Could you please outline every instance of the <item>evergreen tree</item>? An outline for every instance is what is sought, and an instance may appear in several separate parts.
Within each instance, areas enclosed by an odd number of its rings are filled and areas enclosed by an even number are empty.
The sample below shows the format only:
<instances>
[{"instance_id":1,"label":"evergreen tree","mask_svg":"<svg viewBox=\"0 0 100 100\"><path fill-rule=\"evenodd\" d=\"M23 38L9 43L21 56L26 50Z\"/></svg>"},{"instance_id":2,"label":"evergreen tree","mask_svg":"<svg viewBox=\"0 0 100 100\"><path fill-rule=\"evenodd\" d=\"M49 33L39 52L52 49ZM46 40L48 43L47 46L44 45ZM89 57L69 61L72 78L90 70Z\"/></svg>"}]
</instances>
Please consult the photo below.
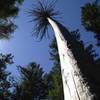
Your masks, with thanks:
<instances>
[{"instance_id":1,"label":"evergreen tree","mask_svg":"<svg viewBox=\"0 0 100 100\"><path fill-rule=\"evenodd\" d=\"M60 66L60 61L58 53L57 42L56 44L56 39L54 38L51 43L50 46L50 51L51 49L50 54L50 58L53 62L53 67L51 71L49 72L48 76L49 80L48 80L50 84L48 92L48 97L52 99L53 100L63 100L64 99L63 95L63 91L62 80Z\"/></svg>"},{"instance_id":2,"label":"evergreen tree","mask_svg":"<svg viewBox=\"0 0 100 100\"><path fill-rule=\"evenodd\" d=\"M94 2L90 3L86 3L81 9L81 14L82 12L81 16L81 20L82 24L85 28L88 32L89 31L94 32L95 36L95 37L97 40L97 45L100 46L100 7L99 0L95 0Z\"/></svg>"},{"instance_id":3,"label":"evergreen tree","mask_svg":"<svg viewBox=\"0 0 100 100\"><path fill-rule=\"evenodd\" d=\"M26 67L24 67L18 66L21 77L21 81L19 85L17 83L15 87L16 87L14 93L12 97L13 100L32 100L39 99L37 100L44 99L46 96L46 86L44 80L43 69L39 67L41 66L37 64L32 62L33 63L31 63Z\"/></svg>"},{"instance_id":4,"label":"evergreen tree","mask_svg":"<svg viewBox=\"0 0 100 100\"><path fill-rule=\"evenodd\" d=\"M19 9L19 5L22 4L23 0L0 0L0 19L7 19L9 16L9 18L12 17L16 17L18 13Z\"/></svg>"},{"instance_id":5,"label":"evergreen tree","mask_svg":"<svg viewBox=\"0 0 100 100\"><path fill-rule=\"evenodd\" d=\"M77 30L70 33L74 36L72 37L77 41L75 42L71 45L70 46L71 48L75 48L71 50L73 50L73 53L75 57L77 60L77 62L79 66L80 71L82 74L84 78L84 80L89 87L90 85L90 88L89 88L91 92L93 95L93 100L99 100L100 98L100 79L97 77L100 75L99 62L98 64L99 57L97 61L95 60L98 55L93 48L93 46L94 45L90 44L86 47L85 47L83 42L80 38L80 35L79 30Z\"/></svg>"},{"instance_id":6,"label":"evergreen tree","mask_svg":"<svg viewBox=\"0 0 100 100\"><path fill-rule=\"evenodd\" d=\"M12 58L14 57L10 54L5 55L1 54L0 55L0 100L11 100L9 99L11 95L9 88L10 89L11 88L11 84L9 80L9 76L11 73L7 71L6 72L7 66L8 64L12 64L13 63Z\"/></svg>"},{"instance_id":7,"label":"evergreen tree","mask_svg":"<svg viewBox=\"0 0 100 100\"><path fill-rule=\"evenodd\" d=\"M69 99L68 100L72 99L73 100L90 99L93 97L89 94L91 94L87 86L85 86L83 78L79 70L79 65L78 67L77 60L78 60L75 56L75 50L76 52L79 50L76 50L78 43L72 36L66 27L62 24L58 22L55 16L56 14L57 16L58 12L54 10L55 5L55 1L50 1L49 3L43 0L44 1L39 1L37 5L34 5L37 7L33 7L31 11L30 9L30 13L33 19L36 23L34 29L35 30L34 32L35 36L40 38L41 39L45 36L49 35L47 34L47 30L50 25L54 31L54 34L56 38L58 47L59 54L61 67L61 73L63 82L64 98L65 100ZM80 75L78 75L74 74L76 73ZM74 44L76 43L77 45ZM83 88L84 86L84 90Z\"/></svg>"},{"instance_id":8,"label":"evergreen tree","mask_svg":"<svg viewBox=\"0 0 100 100\"><path fill-rule=\"evenodd\" d=\"M18 15L19 10L19 6L22 4L23 0L0 0L0 38L6 38L7 39L11 37L11 33L15 31L14 30L16 29L16 26L14 22L14 18Z\"/></svg>"}]
</instances>

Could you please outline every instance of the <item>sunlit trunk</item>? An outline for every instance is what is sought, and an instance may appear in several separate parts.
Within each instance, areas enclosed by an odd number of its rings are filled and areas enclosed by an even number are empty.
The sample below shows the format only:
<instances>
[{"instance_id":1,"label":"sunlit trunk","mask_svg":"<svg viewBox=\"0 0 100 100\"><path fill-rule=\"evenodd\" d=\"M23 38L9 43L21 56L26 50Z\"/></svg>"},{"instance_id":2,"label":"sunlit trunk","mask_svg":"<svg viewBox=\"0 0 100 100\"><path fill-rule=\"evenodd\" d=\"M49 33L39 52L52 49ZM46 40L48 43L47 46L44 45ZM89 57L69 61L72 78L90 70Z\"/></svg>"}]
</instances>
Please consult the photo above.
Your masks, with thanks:
<instances>
[{"instance_id":1,"label":"sunlit trunk","mask_svg":"<svg viewBox=\"0 0 100 100\"><path fill-rule=\"evenodd\" d=\"M68 42L65 38L63 34L68 34L66 33L62 33L62 31L56 21L52 20L53 19L48 18L48 20L52 27L55 33L55 35L57 42L59 54L61 66L61 71L63 84L64 96L64 100L92 100L92 96L90 92L89 93L89 88L87 87L85 83L83 83L83 79L82 79L80 71L78 67L77 62L74 57L72 52L68 47Z\"/></svg>"}]
</instances>

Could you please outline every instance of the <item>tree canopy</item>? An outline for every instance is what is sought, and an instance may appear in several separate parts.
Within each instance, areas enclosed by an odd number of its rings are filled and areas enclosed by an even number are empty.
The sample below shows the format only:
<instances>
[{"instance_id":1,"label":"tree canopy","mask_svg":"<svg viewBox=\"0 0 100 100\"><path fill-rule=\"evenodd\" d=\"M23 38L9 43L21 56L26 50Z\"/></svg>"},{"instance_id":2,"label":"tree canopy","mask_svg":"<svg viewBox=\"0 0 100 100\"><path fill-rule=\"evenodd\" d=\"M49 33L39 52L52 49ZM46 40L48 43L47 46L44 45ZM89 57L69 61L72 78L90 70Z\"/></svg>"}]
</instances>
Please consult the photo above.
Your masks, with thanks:
<instances>
[{"instance_id":1,"label":"tree canopy","mask_svg":"<svg viewBox=\"0 0 100 100\"><path fill-rule=\"evenodd\" d=\"M95 36L95 37L97 40L97 45L100 46L100 7L99 0L95 0L94 2L90 3L86 3L81 9L81 20L82 24L85 28L88 32L89 31L94 32Z\"/></svg>"},{"instance_id":2,"label":"tree canopy","mask_svg":"<svg viewBox=\"0 0 100 100\"><path fill-rule=\"evenodd\" d=\"M44 75L43 75L44 73L42 68L39 67L41 66L37 64L33 62L31 63L25 67L18 66L18 69L21 76L20 81L21 81L19 85L17 83L17 86L15 88L14 94L12 98L14 99L12 100L33 100L37 98L37 99L41 99L45 98L46 94L46 86L44 82Z\"/></svg>"},{"instance_id":3,"label":"tree canopy","mask_svg":"<svg viewBox=\"0 0 100 100\"><path fill-rule=\"evenodd\" d=\"M0 55L0 99L3 100L9 100L9 99L11 95L9 88L10 89L11 88L11 84L9 80L9 76L11 73L7 71L6 72L7 66L8 64L12 64L13 62L13 56L10 54L5 55L1 54Z\"/></svg>"},{"instance_id":4,"label":"tree canopy","mask_svg":"<svg viewBox=\"0 0 100 100\"><path fill-rule=\"evenodd\" d=\"M16 28L16 26L14 22L15 17L18 15L20 5L22 4L23 0L1 0L0 3L0 36L1 40L3 38L9 39L11 37L11 33L13 33Z\"/></svg>"}]
</instances>

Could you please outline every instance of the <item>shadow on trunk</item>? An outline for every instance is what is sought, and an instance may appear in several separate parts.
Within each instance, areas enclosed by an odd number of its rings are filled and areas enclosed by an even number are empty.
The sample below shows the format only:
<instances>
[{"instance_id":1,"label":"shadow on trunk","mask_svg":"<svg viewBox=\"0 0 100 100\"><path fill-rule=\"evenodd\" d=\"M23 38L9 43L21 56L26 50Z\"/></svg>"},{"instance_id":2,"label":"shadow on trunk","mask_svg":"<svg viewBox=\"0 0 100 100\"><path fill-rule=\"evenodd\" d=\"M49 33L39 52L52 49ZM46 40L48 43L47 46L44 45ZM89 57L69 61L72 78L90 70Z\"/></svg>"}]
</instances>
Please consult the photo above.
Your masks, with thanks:
<instances>
[{"instance_id":1,"label":"shadow on trunk","mask_svg":"<svg viewBox=\"0 0 100 100\"><path fill-rule=\"evenodd\" d=\"M82 46L81 42L78 42L74 36L61 24L56 21L55 21L59 27L64 37L67 42L68 47L69 47L73 54L76 60L81 73L85 83L87 83L88 87L89 85L90 91L94 96L94 100L100 100L100 79L98 78L100 74L98 73L100 73L100 69L98 67L95 63L93 58L88 54L88 51L84 50L84 46ZM63 39L62 36L61 38Z\"/></svg>"}]
</instances>

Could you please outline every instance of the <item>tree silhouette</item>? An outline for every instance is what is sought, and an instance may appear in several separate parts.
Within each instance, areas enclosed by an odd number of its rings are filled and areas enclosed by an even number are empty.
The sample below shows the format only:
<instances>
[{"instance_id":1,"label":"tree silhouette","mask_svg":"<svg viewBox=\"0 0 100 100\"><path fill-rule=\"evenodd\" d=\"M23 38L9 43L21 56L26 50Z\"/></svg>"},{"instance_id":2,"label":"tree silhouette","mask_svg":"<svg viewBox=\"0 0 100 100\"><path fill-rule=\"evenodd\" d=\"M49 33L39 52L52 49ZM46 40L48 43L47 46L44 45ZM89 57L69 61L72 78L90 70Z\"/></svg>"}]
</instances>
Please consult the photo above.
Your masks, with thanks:
<instances>
[{"instance_id":1,"label":"tree silhouette","mask_svg":"<svg viewBox=\"0 0 100 100\"><path fill-rule=\"evenodd\" d=\"M80 38L80 34L78 30L71 32L72 36L73 34L74 40L75 38L77 42L76 43L74 42L75 43L71 46L70 47L75 49L72 49L73 51L74 56L76 59L80 70L82 75L84 78L84 80L88 86L90 86L89 88L92 94L94 95L92 99L95 100L99 100L100 98L99 94L100 92L100 81L98 77L100 73L99 65L100 63L97 63L100 61L99 58L96 60L95 60L98 55L93 48L93 45L91 44L87 45L89 46L84 46L84 44L82 40Z\"/></svg>"},{"instance_id":2,"label":"tree silhouette","mask_svg":"<svg viewBox=\"0 0 100 100\"><path fill-rule=\"evenodd\" d=\"M14 30L16 29L16 26L14 22L15 17L18 15L19 9L20 4L22 4L23 0L1 0L0 3L0 38L4 38L9 39L11 37L11 33L15 31Z\"/></svg>"},{"instance_id":3,"label":"tree silhouette","mask_svg":"<svg viewBox=\"0 0 100 100\"><path fill-rule=\"evenodd\" d=\"M49 3L45 1L39 1L37 5L36 4L32 10L30 10L31 17L35 16L34 17L32 20L36 21L35 27L34 28L35 32L34 33L36 37L40 37L41 40L44 36L47 36L47 32L48 26L51 26L53 28L57 42L57 43L59 54L61 65L61 73L63 82L64 98L66 100L71 100L69 99L76 100L86 99L90 99L93 97L90 94L89 90L85 84L84 84L82 76L78 67L77 61L74 56L76 56L73 54L74 48L75 50L74 44L77 43L75 40L66 28L66 27L57 21L55 17L58 13L58 12L54 10L55 3L54 2L54 1ZM72 46L73 47L71 51L71 48L68 46ZM77 75L75 74L76 72L77 74ZM84 86L84 91L83 89Z\"/></svg>"},{"instance_id":4,"label":"tree silhouette","mask_svg":"<svg viewBox=\"0 0 100 100\"><path fill-rule=\"evenodd\" d=\"M89 31L94 32L95 36L95 37L97 40L97 45L100 46L100 7L99 0L95 0L94 2L90 3L86 3L81 9L81 20L82 24L85 28L88 32Z\"/></svg>"},{"instance_id":5,"label":"tree silhouette","mask_svg":"<svg viewBox=\"0 0 100 100\"><path fill-rule=\"evenodd\" d=\"M13 63L12 58L14 57L10 54L5 55L1 54L0 55L0 99L3 100L9 100L9 99L11 95L9 88L10 89L11 88L11 84L9 80L9 76L11 73L7 71L6 72L7 66L8 64L12 64Z\"/></svg>"},{"instance_id":6,"label":"tree silhouette","mask_svg":"<svg viewBox=\"0 0 100 100\"><path fill-rule=\"evenodd\" d=\"M21 76L21 81L19 85L17 83L15 87L16 87L14 93L12 97L13 100L29 100L40 99L44 99L46 95L46 86L44 82L44 78L42 77L44 77L42 68L39 67L41 66L37 64L33 62L28 65L29 66L24 67L18 66L19 71Z\"/></svg>"}]
</instances>

